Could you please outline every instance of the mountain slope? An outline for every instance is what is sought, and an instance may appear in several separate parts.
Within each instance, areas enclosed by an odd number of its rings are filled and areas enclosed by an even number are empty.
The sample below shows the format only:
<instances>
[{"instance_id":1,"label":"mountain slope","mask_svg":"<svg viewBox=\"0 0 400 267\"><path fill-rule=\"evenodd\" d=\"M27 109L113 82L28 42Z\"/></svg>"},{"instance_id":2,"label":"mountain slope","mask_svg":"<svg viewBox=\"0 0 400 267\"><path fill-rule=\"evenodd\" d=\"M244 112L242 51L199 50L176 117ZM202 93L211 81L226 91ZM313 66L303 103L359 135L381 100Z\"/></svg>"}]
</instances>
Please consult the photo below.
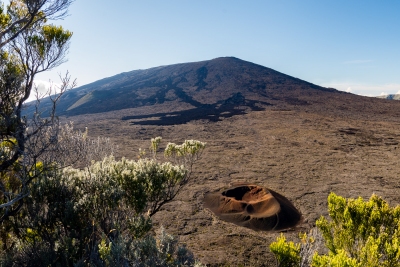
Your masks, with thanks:
<instances>
[{"instance_id":1,"label":"mountain slope","mask_svg":"<svg viewBox=\"0 0 400 267\"><path fill-rule=\"evenodd\" d=\"M244 99L242 104L246 104L247 100L259 102L260 106L268 105L270 100L275 100L284 91L300 89L308 91L326 91L339 93L335 90L324 88L278 72L268 68L235 58L228 57L199 62L178 64L128 72L104 79L69 91L62 97L58 109L58 115L74 115L94 113L130 108L176 101L178 105L183 102L188 104L194 108L199 108L205 105L216 105L221 101L225 101L240 93ZM285 101L295 104L306 104L294 98L286 98ZM50 103L43 102L43 108ZM251 105L256 104L252 101Z\"/></svg>"},{"instance_id":2,"label":"mountain slope","mask_svg":"<svg viewBox=\"0 0 400 267\"><path fill-rule=\"evenodd\" d=\"M367 200L373 193L380 195L392 205L400 204L398 171L400 167L400 102L361 96L320 87L261 66L233 58L219 58L214 60L161 67L124 73L67 92L59 106L64 115L86 114L67 118L74 122L74 128L83 131L87 126L91 137L105 136L118 145L115 157L137 158L139 148L148 148L150 138L161 135L164 140L179 143L189 138L207 142L207 147L201 159L196 163L191 181L173 202L169 203L154 218L155 230L162 225L189 247L202 262L211 266L239 265L250 266L267 266L275 264L275 260L269 249L269 245L280 234L275 232L258 232L219 220L203 206L203 198L206 193L217 192L235 182L250 182L276 190L289 199L302 214L305 219L300 228L284 233L291 239L298 238L298 231L307 232L315 226L315 222L321 215L328 216L326 200L330 192L353 198L361 196ZM115 98L101 99L101 93L113 93L106 90L119 92L128 99ZM116 103L125 99L129 108L125 109ZM94 113L113 108L112 112ZM132 99L126 96L137 94ZM103 101L101 106L95 101Z\"/></svg>"},{"instance_id":3,"label":"mountain slope","mask_svg":"<svg viewBox=\"0 0 400 267\"><path fill-rule=\"evenodd\" d=\"M391 94L387 95L377 96L377 98L379 98L391 100L400 100L400 94Z\"/></svg>"}]
</instances>

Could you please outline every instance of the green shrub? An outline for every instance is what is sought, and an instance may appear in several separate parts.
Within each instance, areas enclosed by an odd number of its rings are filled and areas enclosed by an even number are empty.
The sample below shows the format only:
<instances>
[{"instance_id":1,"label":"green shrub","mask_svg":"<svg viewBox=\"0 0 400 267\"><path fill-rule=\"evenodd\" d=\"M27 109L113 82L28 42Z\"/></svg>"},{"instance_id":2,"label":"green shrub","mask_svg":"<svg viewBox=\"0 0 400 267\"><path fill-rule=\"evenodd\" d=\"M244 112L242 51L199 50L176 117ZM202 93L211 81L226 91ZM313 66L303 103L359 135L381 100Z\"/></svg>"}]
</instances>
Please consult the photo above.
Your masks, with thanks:
<instances>
[{"instance_id":1,"label":"green shrub","mask_svg":"<svg viewBox=\"0 0 400 267\"><path fill-rule=\"evenodd\" d=\"M326 255L320 255L317 247L307 253L308 255L313 254L311 266L366 266L370 267L387 266L400 266L400 206L392 208L380 197L373 195L368 201L364 201L361 197L357 199L346 199L331 193L328 198L328 208L330 220L322 217L315 223L325 241L325 246L328 251ZM287 265L281 260L289 257L291 261L297 261L301 267L304 260L301 251L310 244L310 240L303 242L300 246L300 250L295 249L296 245L288 243L281 237L278 241L271 244L271 251L275 254L280 266L293 266ZM303 241L308 238L304 236ZM282 249L276 249L277 246Z\"/></svg>"},{"instance_id":2,"label":"green shrub","mask_svg":"<svg viewBox=\"0 0 400 267\"><path fill-rule=\"evenodd\" d=\"M369 201L364 201L361 197L357 199L346 199L331 193L328 198L328 209L331 222L323 217L316 221L317 226L321 231L330 254L321 256L316 254L314 258L316 262L321 258L332 257L339 255L344 255L350 259L354 260L359 265L348 265L351 266L400 266L400 206L392 208L381 198L375 195L372 196Z\"/></svg>"},{"instance_id":3,"label":"green shrub","mask_svg":"<svg viewBox=\"0 0 400 267\"><path fill-rule=\"evenodd\" d=\"M286 239L282 233L279 238L278 237L276 242L273 242L270 246L270 250L275 254L278 264L278 266L285 267L295 267L300 266L300 244L295 244L291 241L286 243Z\"/></svg>"},{"instance_id":4,"label":"green shrub","mask_svg":"<svg viewBox=\"0 0 400 267\"><path fill-rule=\"evenodd\" d=\"M62 169L57 167L41 172L37 179L30 184L30 195L26 197L19 214L4 222L0 230L3 246L0 265L5 266L171 266L193 266L195 263L193 255L186 249L178 246L177 241L163 230L157 240L149 233L152 228L151 217L166 203L172 200L183 186L187 183L190 172L184 165L174 165L169 162L161 163L154 159L140 159L136 161L126 159L116 160L111 155L101 161L95 162L82 170L70 167Z\"/></svg>"}]
</instances>

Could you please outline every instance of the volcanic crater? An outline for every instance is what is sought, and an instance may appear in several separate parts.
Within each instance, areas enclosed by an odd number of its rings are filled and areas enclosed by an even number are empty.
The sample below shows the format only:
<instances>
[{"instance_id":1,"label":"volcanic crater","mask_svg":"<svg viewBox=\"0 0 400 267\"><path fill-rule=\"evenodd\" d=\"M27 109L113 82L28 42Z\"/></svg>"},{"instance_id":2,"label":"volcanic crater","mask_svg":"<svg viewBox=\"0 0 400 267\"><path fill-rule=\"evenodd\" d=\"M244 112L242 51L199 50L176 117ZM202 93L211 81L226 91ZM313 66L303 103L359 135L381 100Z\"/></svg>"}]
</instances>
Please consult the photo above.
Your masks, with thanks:
<instances>
[{"instance_id":1,"label":"volcanic crater","mask_svg":"<svg viewBox=\"0 0 400 267\"><path fill-rule=\"evenodd\" d=\"M224 191L216 193L210 193L205 195L204 203L204 207L209 209L217 215L222 220L255 230L269 231L280 230L296 226L300 221L301 217L300 213L287 198L267 188L252 184L238 184Z\"/></svg>"}]
</instances>

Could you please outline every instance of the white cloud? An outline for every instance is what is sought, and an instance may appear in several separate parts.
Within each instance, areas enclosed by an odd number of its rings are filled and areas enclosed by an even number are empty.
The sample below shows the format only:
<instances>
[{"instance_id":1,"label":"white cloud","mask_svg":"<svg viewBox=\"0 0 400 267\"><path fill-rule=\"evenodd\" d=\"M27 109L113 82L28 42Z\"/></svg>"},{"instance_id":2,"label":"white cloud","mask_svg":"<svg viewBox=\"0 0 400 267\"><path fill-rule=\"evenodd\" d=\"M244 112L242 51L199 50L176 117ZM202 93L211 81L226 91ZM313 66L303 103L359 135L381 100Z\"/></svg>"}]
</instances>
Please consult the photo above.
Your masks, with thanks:
<instances>
[{"instance_id":1,"label":"white cloud","mask_svg":"<svg viewBox=\"0 0 400 267\"><path fill-rule=\"evenodd\" d=\"M378 96L384 94L393 94L400 93L400 84L373 84L375 85L368 84L349 82L324 82L320 83L316 83L324 87L334 88L341 91L349 92L355 94L366 96Z\"/></svg>"},{"instance_id":2,"label":"white cloud","mask_svg":"<svg viewBox=\"0 0 400 267\"><path fill-rule=\"evenodd\" d=\"M37 89L39 98L42 98L48 96L50 92L52 95L58 92L58 89L61 84L59 83L54 83L47 81L39 80L35 80L34 83ZM30 102L31 101L36 100L36 94L35 90L32 89L30 96L26 102Z\"/></svg>"}]
</instances>

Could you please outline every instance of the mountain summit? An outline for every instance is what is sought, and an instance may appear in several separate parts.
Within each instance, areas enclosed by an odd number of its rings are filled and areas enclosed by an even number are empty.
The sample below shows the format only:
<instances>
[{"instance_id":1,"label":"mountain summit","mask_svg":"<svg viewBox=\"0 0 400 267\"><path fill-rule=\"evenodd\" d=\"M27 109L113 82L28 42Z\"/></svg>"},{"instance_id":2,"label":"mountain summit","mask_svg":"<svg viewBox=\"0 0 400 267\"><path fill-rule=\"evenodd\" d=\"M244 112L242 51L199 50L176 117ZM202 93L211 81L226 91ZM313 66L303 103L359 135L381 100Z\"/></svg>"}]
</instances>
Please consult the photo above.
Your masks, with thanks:
<instances>
[{"instance_id":1,"label":"mountain summit","mask_svg":"<svg viewBox=\"0 0 400 267\"><path fill-rule=\"evenodd\" d=\"M126 116L122 119L148 119L142 124L177 124L196 119L218 120L222 117L228 117L233 115L242 114L250 110L263 110L269 106L284 108L295 106L306 106L318 103L325 103L328 99L338 99L340 103L345 97L347 102L355 102L351 98L361 99L361 97L338 91L334 89L321 87L311 83L289 76L266 67L232 57L222 57L211 60L191 63L177 64L127 72L97 81L66 92L61 98L58 108L58 115L70 116L139 108L150 106L157 106L157 114L136 115L134 111L131 116ZM50 105L50 101L42 100L41 109L45 111ZM322 107L334 109L342 103L331 107ZM157 120L149 119L156 116Z\"/></svg>"}]
</instances>

